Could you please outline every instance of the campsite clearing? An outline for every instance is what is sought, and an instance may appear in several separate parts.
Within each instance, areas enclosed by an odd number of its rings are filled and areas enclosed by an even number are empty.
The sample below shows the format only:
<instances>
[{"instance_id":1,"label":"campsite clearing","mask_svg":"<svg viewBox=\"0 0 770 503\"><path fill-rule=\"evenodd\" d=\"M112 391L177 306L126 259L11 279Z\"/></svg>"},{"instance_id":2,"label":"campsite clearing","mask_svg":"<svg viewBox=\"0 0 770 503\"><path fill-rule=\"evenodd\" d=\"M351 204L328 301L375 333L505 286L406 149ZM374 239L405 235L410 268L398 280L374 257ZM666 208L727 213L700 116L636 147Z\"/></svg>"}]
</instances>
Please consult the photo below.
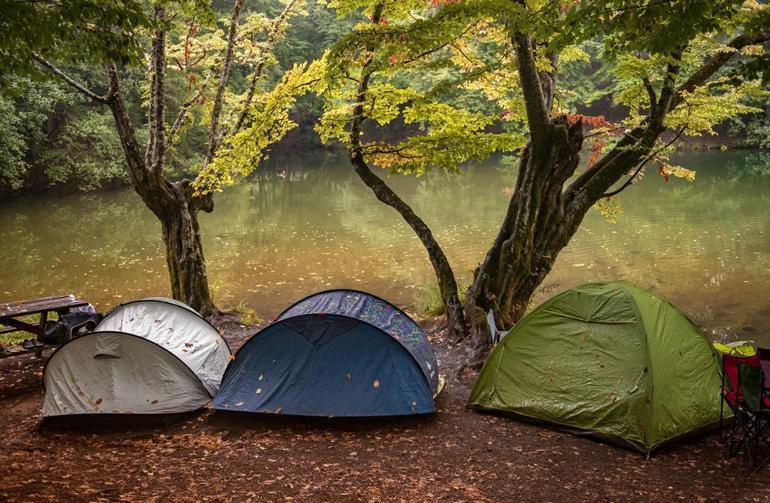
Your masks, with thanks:
<instances>
[{"instance_id":1,"label":"campsite clearing","mask_svg":"<svg viewBox=\"0 0 770 503\"><path fill-rule=\"evenodd\" d=\"M447 384L439 399L436 416L372 420L323 421L273 416L263 418L207 412L166 427L100 430L49 431L39 429L43 393L39 382L43 361L25 356L0 361L0 399L4 412L0 420L3 433L0 442L0 500L73 501L117 500L210 501L231 499L261 501L289 500L382 501L408 500L551 501L568 497L573 501L653 501L682 499L688 501L766 501L770 496L770 480L764 472L752 477L740 458L727 458L716 433L664 447L649 460L634 452L490 414L479 414L464 407L476 374L447 375ZM439 334L433 337L442 370L446 374L458 355ZM229 323L222 328L234 349L257 330Z\"/></svg>"}]
</instances>

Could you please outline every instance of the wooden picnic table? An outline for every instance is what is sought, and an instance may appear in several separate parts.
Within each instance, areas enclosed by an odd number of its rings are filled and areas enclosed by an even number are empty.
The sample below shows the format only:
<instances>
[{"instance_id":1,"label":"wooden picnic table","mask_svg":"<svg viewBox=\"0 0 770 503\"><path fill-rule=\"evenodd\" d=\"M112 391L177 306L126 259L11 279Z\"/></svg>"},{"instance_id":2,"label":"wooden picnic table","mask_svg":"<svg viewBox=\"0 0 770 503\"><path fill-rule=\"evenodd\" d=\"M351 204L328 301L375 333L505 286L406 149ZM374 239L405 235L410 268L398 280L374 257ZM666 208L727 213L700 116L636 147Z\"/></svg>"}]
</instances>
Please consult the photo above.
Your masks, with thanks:
<instances>
[{"instance_id":1,"label":"wooden picnic table","mask_svg":"<svg viewBox=\"0 0 770 503\"><path fill-rule=\"evenodd\" d=\"M78 298L73 295L55 296L0 304L0 334L18 331L24 331L33 334L41 343L49 313L55 312L59 315L67 314L74 308L89 305L88 301ZM39 315L39 320L36 325L19 319L31 315ZM29 350L41 353L40 347ZM11 354L19 354L17 351Z\"/></svg>"}]
</instances>

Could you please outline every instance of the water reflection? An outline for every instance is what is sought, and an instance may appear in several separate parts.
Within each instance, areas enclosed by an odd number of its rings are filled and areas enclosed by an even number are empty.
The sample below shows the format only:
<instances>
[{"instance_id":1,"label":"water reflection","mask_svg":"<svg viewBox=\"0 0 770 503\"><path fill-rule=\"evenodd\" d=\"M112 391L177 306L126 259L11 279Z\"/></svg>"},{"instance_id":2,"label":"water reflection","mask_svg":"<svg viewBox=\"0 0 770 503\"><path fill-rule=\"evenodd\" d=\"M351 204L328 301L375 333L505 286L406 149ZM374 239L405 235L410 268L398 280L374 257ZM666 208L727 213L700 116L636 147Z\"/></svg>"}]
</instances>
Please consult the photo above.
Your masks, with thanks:
<instances>
[{"instance_id":1,"label":"water reflection","mask_svg":"<svg viewBox=\"0 0 770 503\"><path fill-rule=\"evenodd\" d=\"M539 303L554 292L587 281L622 278L662 293L716 336L752 338L770 343L763 326L770 321L770 306L765 302L770 290L770 235L770 155L744 152L692 153L676 161L699 171L695 183L673 180L667 183L653 173L622 196L625 211L617 224L610 224L592 210L571 244L565 250L535 301ZM412 303L421 288L433 280L430 264L417 238L394 211L375 200L342 160L329 158L300 162L279 162L269 170L261 170L253 179L218 196L215 213L201 217L212 288L219 305L247 304L269 319L294 299L319 289L348 286L370 290L404 304ZM123 300L148 295L165 295L168 289L159 225L130 189L97 195L49 196L16 200L0 208L3 243L0 255L0 301L75 291L105 308ZM505 170L491 166L470 168L461 176L437 174L420 178L392 177L390 183L429 222L462 280L469 281L471 271L486 250L502 217L513 176Z\"/></svg>"}]
</instances>

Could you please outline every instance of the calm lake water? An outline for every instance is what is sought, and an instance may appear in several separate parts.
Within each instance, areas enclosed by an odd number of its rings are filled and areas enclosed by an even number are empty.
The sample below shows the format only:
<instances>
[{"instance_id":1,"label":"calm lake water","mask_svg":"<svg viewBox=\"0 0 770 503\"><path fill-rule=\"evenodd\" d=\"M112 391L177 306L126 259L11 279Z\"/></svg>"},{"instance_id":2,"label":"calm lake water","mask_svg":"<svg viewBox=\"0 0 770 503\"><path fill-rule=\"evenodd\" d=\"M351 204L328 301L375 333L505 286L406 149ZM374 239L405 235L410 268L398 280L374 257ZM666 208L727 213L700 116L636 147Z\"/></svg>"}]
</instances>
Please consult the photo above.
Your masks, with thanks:
<instances>
[{"instance_id":1,"label":"calm lake water","mask_svg":"<svg viewBox=\"0 0 770 503\"><path fill-rule=\"evenodd\" d=\"M666 296L717 339L747 338L770 344L770 154L746 152L705 152L681 155L674 161L697 170L696 182L666 181L653 172L621 196L624 212L613 225L593 209L534 300L538 303L556 292L587 281L625 279ZM378 202L342 159L278 162L257 177L217 196L215 212L200 217L209 274L216 301L221 307L245 306L270 319L294 300L319 289L351 287L370 291L413 308L425 287L434 281L430 263L417 238L394 211ZM87 298L101 309L138 297L169 294L159 224L130 189L97 194L35 196L0 204L0 302L71 292ZM436 174L420 178L389 177L390 184L428 221L462 281L468 282L472 268L482 259L502 218L515 177L508 169L479 165L460 175Z\"/></svg>"}]
</instances>

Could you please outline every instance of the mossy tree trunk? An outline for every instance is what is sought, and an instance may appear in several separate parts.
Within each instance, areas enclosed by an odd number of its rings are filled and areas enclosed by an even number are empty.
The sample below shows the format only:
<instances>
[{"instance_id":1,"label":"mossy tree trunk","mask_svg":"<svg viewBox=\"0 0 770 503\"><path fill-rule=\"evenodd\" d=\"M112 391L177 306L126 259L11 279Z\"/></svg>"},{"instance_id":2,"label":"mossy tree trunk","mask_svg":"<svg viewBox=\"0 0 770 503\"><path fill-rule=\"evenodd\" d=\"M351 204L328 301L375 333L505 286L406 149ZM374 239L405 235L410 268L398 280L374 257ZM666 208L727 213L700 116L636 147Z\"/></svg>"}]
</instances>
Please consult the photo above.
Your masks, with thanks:
<instances>
[{"instance_id":1,"label":"mossy tree trunk","mask_svg":"<svg viewBox=\"0 0 770 503\"><path fill-rule=\"evenodd\" d=\"M163 237L166 247L166 254L173 296L177 299L182 299L197 310L204 316L210 316L216 312L210 293L197 214L198 210L194 205L183 199L178 209L162 221Z\"/></svg>"},{"instance_id":2,"label":"mossy tree trunk","mask_svg":"<svg viewBox=\"0 0 770 503\"><path fill-rule=\"evenodd\" d=\"M126 159L133 187L145 204L161 222L172 296L176 299L185 302L206 317L218 313L210 292L198 220L199 211L213 212L213 200L210 196L196 196L188 179L173 183L164 176L161 162L147 163L147 158L153 158L152 146L144 154L137 140L125 104L116 67L112 64L108 70L110 91L107 97L107 103L113 114ZM162 134L159 141L165 141Z\"/></svg>"},{"instance_id":3,"label":"mossy tree trunk","mask_svg":"<svg viewBox=\"0 0 770 503\"><path fill-rule=\"evenodd\" d=\"M583 146L583 126L581 118L552 113L551 106L556 85L556 61L551 58L554 73L537 72L535 64L537 50L548 50L535 44L528 34L517 33L512 37L526 110L530 140L521 157L516 185L502 224L492 246L477 269L465 303L466 311L493 311L500 328L509 328L524 315L534 293L549 273L561 251L571 240L589 209L600 199L617 194L628 187L657 150L658 137L666 130L664 122L667 115L684 101L686 94L703 84L743 47L769 40L769 33L750 36L740 35L726 45L736 50L721 52L707 60L685 80L677 84L683 48L673 51L659 91L645 81L649 99L648 114L638 127L625 132L615 146L594 164L574 178ZM477 339L476 343L485 344L485 339Z\"/></svg>"}]
</instances>

